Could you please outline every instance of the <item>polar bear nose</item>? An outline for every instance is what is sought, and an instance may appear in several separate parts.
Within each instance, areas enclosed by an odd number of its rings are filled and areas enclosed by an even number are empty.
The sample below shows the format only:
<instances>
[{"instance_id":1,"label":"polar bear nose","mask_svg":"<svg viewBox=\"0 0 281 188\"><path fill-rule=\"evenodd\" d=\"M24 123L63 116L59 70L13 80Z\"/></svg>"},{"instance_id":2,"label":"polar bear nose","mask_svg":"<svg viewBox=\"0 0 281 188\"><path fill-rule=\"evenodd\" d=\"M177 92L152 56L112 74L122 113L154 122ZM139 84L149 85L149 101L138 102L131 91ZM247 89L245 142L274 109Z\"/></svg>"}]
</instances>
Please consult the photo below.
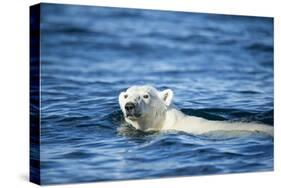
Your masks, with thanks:
<instances>
[{"instance_id":1,"label":"polar bear nose","mask_svg":"<svg viewBox=\"0 0 281 188\"><path fill-rule=\"evenodd\" d=\"M126 103L125 108L127 111L130 111L134 109L135 108L135 104L131 102L127 102L129 103Z\"/></svg>"}]
</instances>

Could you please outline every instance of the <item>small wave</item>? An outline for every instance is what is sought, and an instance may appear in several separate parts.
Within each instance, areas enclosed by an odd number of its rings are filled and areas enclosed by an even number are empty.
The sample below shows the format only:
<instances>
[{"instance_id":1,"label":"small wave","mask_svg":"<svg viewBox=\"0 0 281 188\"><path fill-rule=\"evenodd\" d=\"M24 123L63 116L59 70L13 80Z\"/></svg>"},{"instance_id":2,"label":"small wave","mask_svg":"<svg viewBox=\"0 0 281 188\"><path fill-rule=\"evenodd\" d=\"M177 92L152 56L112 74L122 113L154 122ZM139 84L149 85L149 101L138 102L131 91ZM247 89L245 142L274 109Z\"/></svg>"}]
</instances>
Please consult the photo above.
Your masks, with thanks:
<instances>
[{"instance_id":1,"label":"small wave","mask_svg":"<svg viewBox=\"0 0 281 188\"><path fill-rule=\"evenodd\" d=\"M59 157L59 158L64 157L62 158L75 159L79 159L79 160L92 157L92 155L86 151L85 150L81 150L80 148L80 150L68 152L69 153L61 154Z\"/></svg>"},{"instance_id":2,"label":"small wave","mask_svg":"<svg viewBox=\"0 0 281 188\"><path fill-rule=\"evenodd\" d=\"M75 116L65 117L65 116L61 118L62 119L58 121L61 122L65 122L63 123L72 122L77 122L86 120L90 120L93 119L89 116Z\"/></svg>"},{"instance_id":3,"label":"small wave","mask_svg":"<svg viewBox=\"0 0 281 188\"><path fill-rule=\"evenodd\" d=\"M251 43L253 44L248 44L250 45L246 46L247 49L252 50L260 51L273 52L273 47L272 45L268 45L263 43Z\"/></svg>"},{"instance_id":4,"label":"small wave","mask_svg":"<svg viewBox=\"0 0 281 188\"><path fill-rule=\"evenodd\" d=\"M139 130L136 129L132 126L124 122L117 128L117 131L118 135L124 136L132 138L141 138L147 136L149 136L159 133L159 131L146 131L146 132Z\"/></svg>"},{"instance_id":5,"label":"small wave","mask_svg":"<svg viewBox=\"0 0 281 188\"><path fill-rule=\"evenodd\" d=\"M85 35L99 37L105 36L108 37L113 37L117 36L115 34L106 32L107 31L93 29L90 27L78 25L71 25L55 24L51 26L48 25L50 24L45 23L43 24L42 25L42 31L44 32L58 34L65 34L63 35L69 34L75 36L79 35L81 36ZM65 42L67 42L66 40Z\"/></svg>"}]
</instances>

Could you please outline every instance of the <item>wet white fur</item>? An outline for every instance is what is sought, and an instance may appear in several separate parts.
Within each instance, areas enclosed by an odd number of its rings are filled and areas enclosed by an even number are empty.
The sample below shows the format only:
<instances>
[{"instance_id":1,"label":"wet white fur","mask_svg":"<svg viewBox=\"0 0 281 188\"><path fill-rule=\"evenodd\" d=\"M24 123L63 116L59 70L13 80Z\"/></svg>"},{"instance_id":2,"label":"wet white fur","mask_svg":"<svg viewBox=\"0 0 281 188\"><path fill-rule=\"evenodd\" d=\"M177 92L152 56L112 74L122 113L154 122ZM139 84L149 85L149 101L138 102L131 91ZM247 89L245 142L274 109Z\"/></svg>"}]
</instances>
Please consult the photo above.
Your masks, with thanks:
<instances>
[{"instance_id":1,"label":"wet white fur","mask_svg":"<svg viewBox=\"0 0 281 188\"><path fill-rule=\"evenodd\" d=\"M151 86L135 86L128 88L126 92L121 92L119 96L119 101L120 107L125 115L125 111L124 107L127 102L133 102L137 104L137 109L141 112L142 116L138 118L134 119L129 119L124 115L126 121L137 129L144 131L157 130L175 130L184 131L188 133L195 134L203 134L208 133L214 131L240 131L263 132L273 136L273 127L264 124L236 122L216 121L207 120L203 118L191 116L187 116L180 111L175 108L172 104L173 95L173 91L169 89L162 91L157 90ZM143 97L146 93L150 97L147 99ZM127 98L123 97L126 93Z\"/></svg>"}]
</instances>

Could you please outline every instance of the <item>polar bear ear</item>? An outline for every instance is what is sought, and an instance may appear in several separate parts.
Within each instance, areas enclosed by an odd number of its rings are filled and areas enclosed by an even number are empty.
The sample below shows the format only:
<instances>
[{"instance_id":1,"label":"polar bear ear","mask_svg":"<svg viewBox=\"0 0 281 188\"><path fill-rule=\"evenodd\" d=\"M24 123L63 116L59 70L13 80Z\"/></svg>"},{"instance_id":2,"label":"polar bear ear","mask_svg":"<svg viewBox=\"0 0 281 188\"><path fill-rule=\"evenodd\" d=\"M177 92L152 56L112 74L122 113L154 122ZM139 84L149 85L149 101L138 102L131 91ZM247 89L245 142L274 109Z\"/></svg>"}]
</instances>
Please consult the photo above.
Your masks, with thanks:
<instances>
[{"instance_id":1,"label":"polar bear ear","mask_svg":"<svg viewBox=\"0 0 281 188\"><path fill-rule=\"evenodd\" d=\"M168 106L172 103L173 95L173 91L171 89L167 89L165 90L160 92L160 95L159 95L162 100L165 104L167 106Z\"/></svg>"}]
</instances>

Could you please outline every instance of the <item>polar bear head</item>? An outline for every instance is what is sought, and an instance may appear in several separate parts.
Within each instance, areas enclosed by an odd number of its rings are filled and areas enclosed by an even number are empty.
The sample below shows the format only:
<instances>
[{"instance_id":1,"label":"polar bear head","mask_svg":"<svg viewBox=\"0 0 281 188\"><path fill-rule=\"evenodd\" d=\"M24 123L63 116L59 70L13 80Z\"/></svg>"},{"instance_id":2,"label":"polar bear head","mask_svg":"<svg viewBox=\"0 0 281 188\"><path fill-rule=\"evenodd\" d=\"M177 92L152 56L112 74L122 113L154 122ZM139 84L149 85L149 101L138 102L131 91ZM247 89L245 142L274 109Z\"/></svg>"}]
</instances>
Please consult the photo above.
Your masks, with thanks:
<instances>
[{"instance_id":1,"label":"polar bear head","mask_svg":"<svg viewBox=\"0 0 281 188\"><path fill-rule=\"evenodd\" d=\"M125 91L120 93L119 98L119 104L122 111L124 115L126 122L127 122L136 128L142 130L155 130L161 129L161 123L165 118L165 114L167 110L171 104L173 96L173 92L170 88L162 91L159 91L153 87L145 85L146 86L133 86L129 88Z\"/></svg>"}]
</instances>

